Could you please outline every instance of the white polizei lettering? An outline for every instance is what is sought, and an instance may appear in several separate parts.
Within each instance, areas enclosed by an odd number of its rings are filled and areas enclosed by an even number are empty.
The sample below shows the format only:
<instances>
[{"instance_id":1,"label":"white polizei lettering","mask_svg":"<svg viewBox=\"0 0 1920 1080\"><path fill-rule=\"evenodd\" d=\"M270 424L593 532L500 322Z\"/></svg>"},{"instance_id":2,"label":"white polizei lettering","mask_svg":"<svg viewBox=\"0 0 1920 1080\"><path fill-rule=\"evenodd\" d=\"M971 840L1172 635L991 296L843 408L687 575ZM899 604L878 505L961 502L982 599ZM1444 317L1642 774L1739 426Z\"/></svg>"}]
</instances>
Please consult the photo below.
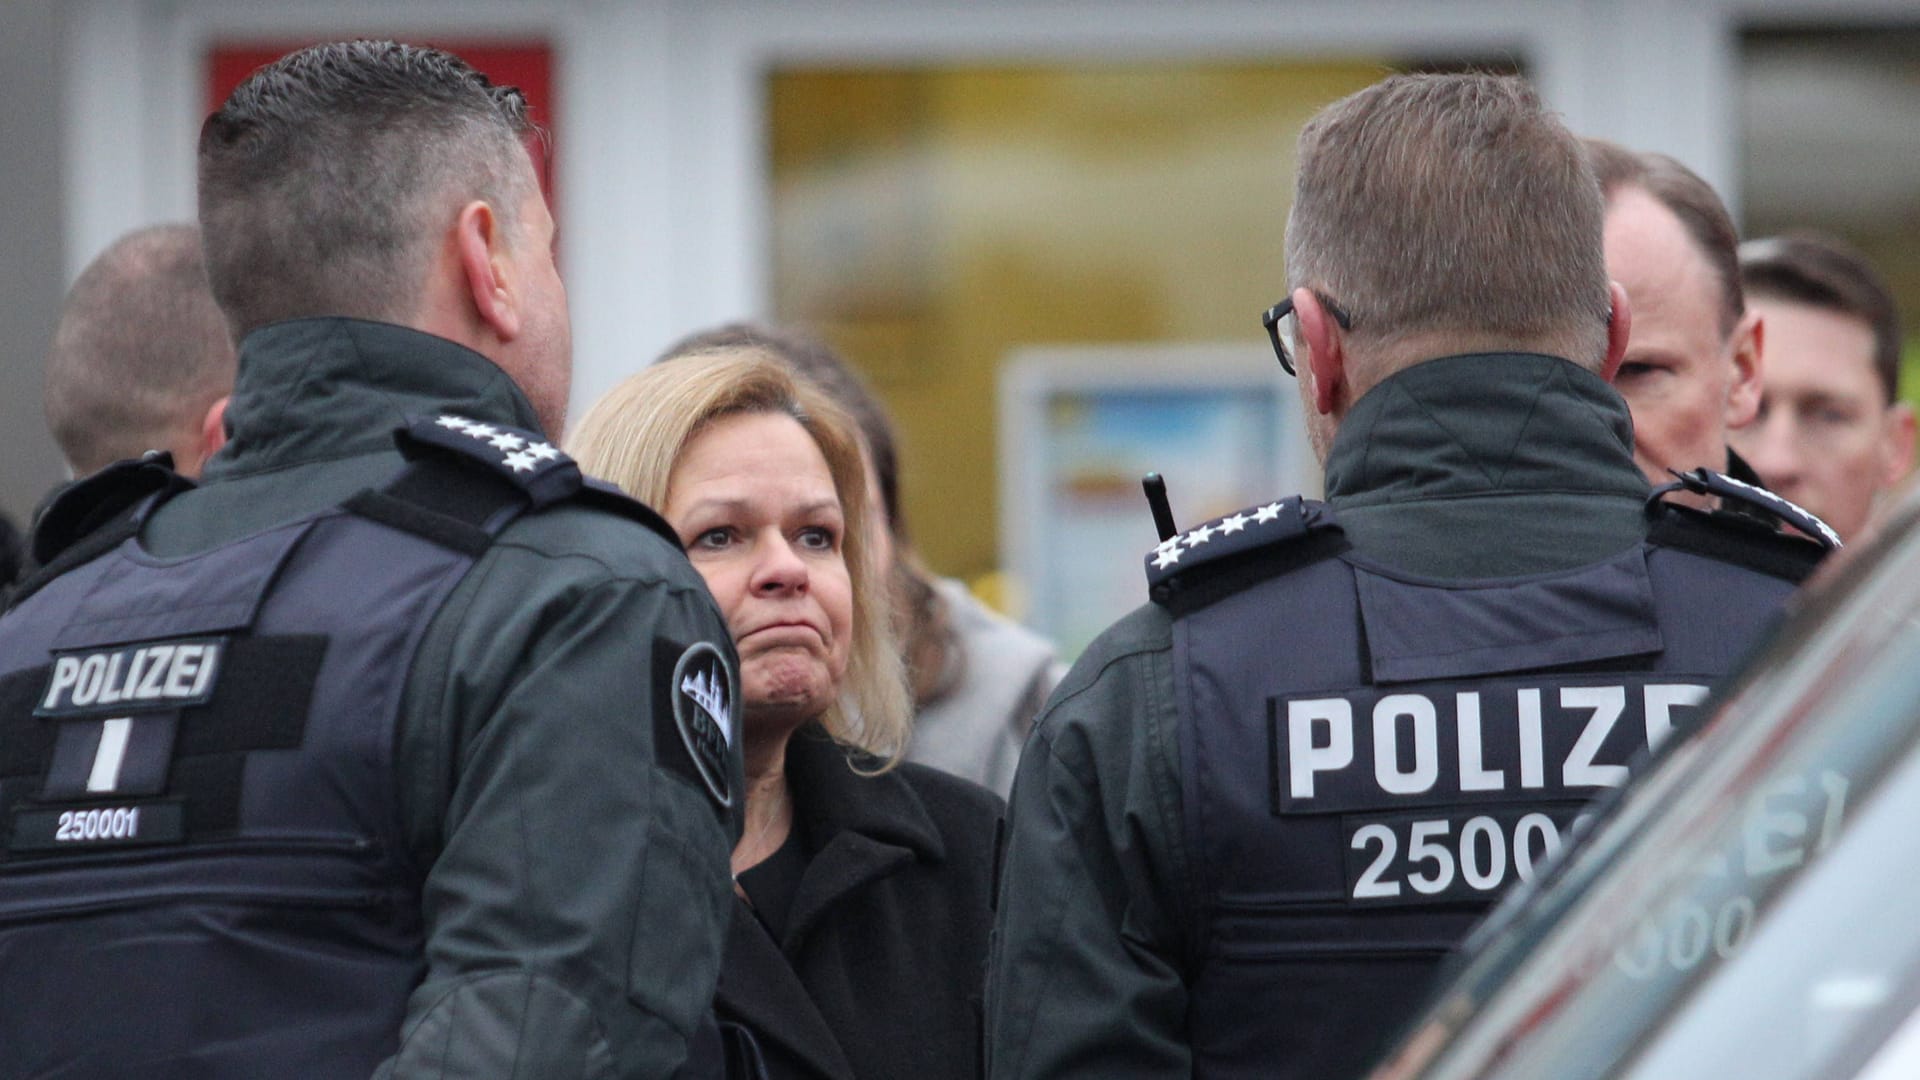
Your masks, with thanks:
<instances>
[{"instance_id":1,"label":"white polizei lettering","mask_svg":"<svg viewBox=\"0 0 1920 1080\"><path fill-rule=\"evenodd\" d=\"M120 697L125 700L137 700L139 696L139 687L146 663L151 654L151 648L141 648L134 651L128 660L126 677L121 688Z\"/></svg>"},{"instance_id":2,"label":"white polizei lettering","mask_svg":"<svg viewBox=\"0 0 1920 1080\"><path fill-rule=\"evenodd\" d=\"M78 706L90 705L96 700L101 691L106 667L106 657L101 654L92 654L82 660L78 679L70 699L72 704Z\"/></svg>"},{"instance_id":3,"label":"white polizei lettering","mask_svg":"<svg viewBox=\"0 0 1920 1080\"><path fill-rule=\"evenodd\" d=\"M1593 760L1625 708L1625 686L1604 686L1600 687L1563 687L1559 699L1563 708L1582 708L1591 710L1591 715L1563 765L1562 780L1566 786L1620 786L1627 780L1629 769L1625 765L1596 765Z\"/></svg>"},{"instance_id":4,"label":"white polizei lettering","mask_svg":"<svg viewBox=\"0 0 1920 1080\"><path fill-rule=\"evenodd\" d=\"M165 644L152 646L142 651L148 654L148 663L144 677L135 694L140 700L157 699L164 695L163 680L170 666L175 649L174 645Z\"/></svg>"},{"instance_id":5,"label":"white polizei lettering","mask_svg":"<svg viewBox=\"0 0 1920 1080\"><path fill-rule=\"evenodd\" d=\"M1312 798L1314 794L1314 775L1317 771L1336 770L1346 767L1353 761L1353 721L1351 703L1340 698L1292 701L1288 702L1288 737L1290 789L1292 798ZM1326 721L1328 740L1323 746L1314 742L1315 721Z\"/></svg>"},{"instance_id":6,"label":"white polizei lettering","mask_svg":"<svg viewBox=\"0 0 1920 1080\"><path fill-rule=\"evenodd\" d=\"M1696 684L1647 684L1644 688L1646 740L1649 749L1656 749L1672 734L1673 726L1671 711L1676 706L1697 706L1708 696L1708 686Z\"/></svg>"},{"instance_id":7,"label":"white polizei lettering","mask_svg":"<svg viewBox=\"0 0 1920 1080\"><path fill-rule=\"evenodd\" d=\"M122 687L117 686L125 657L123 653L115 653L109 656L101 692L98 699L99 704L115 704L126 697Z\"/></svg>"},{"instance_id":8,"label":"white polizei lettering","mask_svg":"<svg viewBox=\"0 0 1920 1080\"><path fill-rule=\"evenodd\" d=\"M209 646L201 646L202 654L198 672L192 686L191 695L197 697L207 690L218 666L220 654L219 649Z\"/></svg>"},{"instance_id":9,"label":"white polizei lettering","mask_svg":"<svg viewBox=\"0 0 1920 1080\"><path fill-rule=\"evenodd\" d=\"M1373 714L1374 757L1377 782L1384 792L1399 795L1421 794L1431 790L1438 778L1438 739L1436 710L1431 700L1417 694L1395 694L1383 698L1376 704ZM1399 769L1399 718L1403 716L1412 718L1414 762L1411 771L1403 772Z\"/></svg>"},{"instance_id":10,"label":"white polizei lettering","mask_svg":"<svg viewBox=\"0 0 1920 1080\"><path fill-rule=\"evenodd\" d=\"M1496 791L1505 788L1505 770L1484 768L1481 704L1478 692L1463 692L1456 695L1460 785L1461 791Z\"/></svg>"},{"instance_id":11,"label":"white polizei lettering","mask_svg":"<svg viewBox=\"0 0 1920 1080\"><path fill-rule=\"evenodd\" d=\"M45 709L54 709L63 692L72 688L77 680L80 666L78 658L71 656L61 656L56 659L52 679L41 707Z\"/></svg>"},{"instance_id":12,"label":"white polizei lettering","mask_svg":"<svg viewBox=\"0 0 1920 1080\"><path fill-rule=\"evenodd\" d=\"M131 732L131 718L112 718L104 721L101 737L86 787L87 792L101 793L112 792L117 789Z\"/></svg>"},{"instance_id":13,"label":"white polizei lettering","mask_svg":"<svg viewBox=\"0 0 1920 1080\"><path fill-rule=\"evenodd\" d=\"M169 697L184 697L190 695L194 680L204 659L206 645L181 645L176 652L165 685L165 694Z\"/></svg>"},{"instance_id":14,"label":"white polizei lettering","mask_svg":"<svg viewBox=\"0 0 1920 1080\"><path fill-rule=\"evenodd\" d=\"M1528 789L1544 788L1544 763L1541 694L1539 689L1521 689L1517 696L1518 722L1521 763L1521 787Z\"/></svg>"}]
</instances>

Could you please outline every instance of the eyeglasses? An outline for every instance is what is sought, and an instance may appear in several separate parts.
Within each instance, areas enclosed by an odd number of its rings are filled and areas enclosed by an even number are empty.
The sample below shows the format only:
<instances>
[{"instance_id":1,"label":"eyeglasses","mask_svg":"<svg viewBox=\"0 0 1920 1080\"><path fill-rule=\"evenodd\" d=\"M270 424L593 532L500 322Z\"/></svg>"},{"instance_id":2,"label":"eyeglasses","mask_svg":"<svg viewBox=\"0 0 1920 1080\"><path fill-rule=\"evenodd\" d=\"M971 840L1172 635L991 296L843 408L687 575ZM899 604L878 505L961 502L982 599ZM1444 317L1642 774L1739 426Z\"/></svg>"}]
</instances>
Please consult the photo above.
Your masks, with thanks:
<instances>
[{"instance_id":1,"label":"eyeglasses","mask_svg":"<svg viewBox=\"0 0 1920 1080\"><path fill-rule=\"evenodd\" d=\"M1287 297L1267 310L1262 317L1262 323L1268 332L1280 364L1287 374L1298 377L1291 356L1289 341L1293 335L1291 328L1283 331L1281 327L1282 322L1295 313L1291 293ZM1352 330L1351 318L1346 312L1316 291L1315 296L1332 316L1343 330Z\"/></svg>"}]
</instances>

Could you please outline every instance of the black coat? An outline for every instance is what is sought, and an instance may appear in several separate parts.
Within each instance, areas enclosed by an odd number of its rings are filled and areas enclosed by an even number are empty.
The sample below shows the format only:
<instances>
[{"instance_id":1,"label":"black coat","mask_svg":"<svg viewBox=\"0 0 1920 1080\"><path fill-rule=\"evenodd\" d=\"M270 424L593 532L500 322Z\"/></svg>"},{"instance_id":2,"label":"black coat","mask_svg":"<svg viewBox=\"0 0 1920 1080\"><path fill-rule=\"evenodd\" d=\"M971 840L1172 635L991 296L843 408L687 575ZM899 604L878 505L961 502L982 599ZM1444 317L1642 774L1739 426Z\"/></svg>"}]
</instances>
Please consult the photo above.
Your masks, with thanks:
<instances>
[{"instance_id":1,"label":"black coat","mask_svg":"<svg viewBox=\"0 0 1920 1080\"><path fill-rule=\"evenodd\" d=\"M786 769L798 819L815 849L791 902L785 942L777 943L744 901L737 902L716 1002L721 1018L744 1024L758 1040L772 1076L864 1080L973 1080L981 1075L982 1003L994 862L1004 802L978 785L911 762L876 777L853 773L844 751L813 730L797 733L787 748Z\"/></svg>"}]
</instances>

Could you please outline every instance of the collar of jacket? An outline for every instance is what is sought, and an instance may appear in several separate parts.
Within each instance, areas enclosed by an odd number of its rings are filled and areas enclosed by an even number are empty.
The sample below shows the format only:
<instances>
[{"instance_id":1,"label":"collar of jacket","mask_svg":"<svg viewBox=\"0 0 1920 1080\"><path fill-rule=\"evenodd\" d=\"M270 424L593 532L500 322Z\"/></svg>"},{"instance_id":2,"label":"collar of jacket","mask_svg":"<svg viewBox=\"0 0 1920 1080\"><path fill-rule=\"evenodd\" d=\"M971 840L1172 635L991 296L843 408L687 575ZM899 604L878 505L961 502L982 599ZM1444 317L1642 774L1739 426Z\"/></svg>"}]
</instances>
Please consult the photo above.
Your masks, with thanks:
<instances>
[{"instance_id":1,"label":"collar of jacket","mask_svg":"<svg viewBox=\"0 0 1920 1080\"><path fill-rule=\"evenodd\" d=\"M275 323L252 332L242 343L235 389L226 414L230 443L207 464L205 479L211 481L270 471L287 465L392 450L392 432L410 415L446 412L536 431L541 427L530 403L506 373L485 357L452 341L401 326L340 317L315 317Z\"/></svg>"},{"instance_id":2,"label":"collar of jacket","mask_svg":"<svg viewBox=\"0 0 1920 1080\"><path fill-rule=\"evenodd\" d=\"M795 893L789 914L787 946L805 936L837 899L916 860L935 864L945 859L944 843L923 802L898 770L871 776L856 775L851 766L872 767L876 760L838 745L820 729L809 725L790 738L785 758L789 785L809 839L818 846Z\"/></svg>"},{"instance_id":3,"label":"collar of jacket","mask_svg":"<svg viewBox=\"0 0 1920 1080\"><path fill-rule=\"evenodd\" d=\"M736 902L717 999L723 1010L739 1018L761 1038L779 1042L808 1065L818 1077L852 1080L854 1073L836 1036L813 1001L811 991L793 962L794 948L840 899L905 867L914 860L937 861L945 858L944 844L923 802L897 770L876 776L856 776L848 764L873 765L873 760L834 743L820 728L808 726L790 738L785 757L789 784L809 838L820 846L805 869L789 913L787 941L776 944L743 901Z\"/></svg>"},{"instance_id":4,"label":"collar of jacket","mask_svg":"<svg viewBox=\"0 0 1920 1080\"><path fill-rule=\"evenodd\" d=\"M1326 499L1338 508L1495 494L1507 491L1589 493L1644 497L1648 485L1634 462L1631 420L1624 400L1600 377L1560 357L1520 353L1486 353L1444 357L1416 364L1392 375L1363 395L1340 425L1326 464Z\"/></svg>"}]
</instances>

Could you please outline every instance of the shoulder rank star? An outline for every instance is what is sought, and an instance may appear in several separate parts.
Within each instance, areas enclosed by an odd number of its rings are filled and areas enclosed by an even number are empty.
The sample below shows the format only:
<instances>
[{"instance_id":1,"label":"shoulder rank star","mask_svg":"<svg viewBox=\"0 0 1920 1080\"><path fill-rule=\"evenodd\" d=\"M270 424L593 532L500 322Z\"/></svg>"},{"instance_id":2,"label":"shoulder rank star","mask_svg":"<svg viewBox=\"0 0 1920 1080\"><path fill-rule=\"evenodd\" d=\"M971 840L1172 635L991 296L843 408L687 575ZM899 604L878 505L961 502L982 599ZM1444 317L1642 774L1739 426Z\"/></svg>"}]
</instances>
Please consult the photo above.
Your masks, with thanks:
<instances>
[{"instance_id":1,"label":"shoulder rank star","mask_svg":"<svg viewBox=\"0 0 1920 1080\"><path fill-rule=\"evenodd\" d=\"M1300 499L1289 497L1211 520L1160 542L1147 556L1147 567L1150 583L1157 583L1178 573L1184 574L1198 566L1214 563L1306 532Z\"/></svg>"},{"instance_id":2,"label":"shoulder rank star","mask_svg":"<svg viewBox=\"0 0 1920 1080\"><path fill-rule=\"evenodd\" d=\"M1181 552L1181 536L1174 536L1160 543L1154 550L1154 567L1163 569L1178 564Z\"/></svg>"},{"instance_id":3,"label":"shoulder rank star","mask_svg":"<svg viewBox=\"0 0 1920 1080\"><path fill-rule=\"evenodd\" d=\"M561 458L561 452L547 442L529 438L514 432L452 414L442 414L434 421L435 425L467 436L475 441L502 453L501 465L515 472L530 472L537 469L543 464Z\"/></svg>"}]
</instances>

